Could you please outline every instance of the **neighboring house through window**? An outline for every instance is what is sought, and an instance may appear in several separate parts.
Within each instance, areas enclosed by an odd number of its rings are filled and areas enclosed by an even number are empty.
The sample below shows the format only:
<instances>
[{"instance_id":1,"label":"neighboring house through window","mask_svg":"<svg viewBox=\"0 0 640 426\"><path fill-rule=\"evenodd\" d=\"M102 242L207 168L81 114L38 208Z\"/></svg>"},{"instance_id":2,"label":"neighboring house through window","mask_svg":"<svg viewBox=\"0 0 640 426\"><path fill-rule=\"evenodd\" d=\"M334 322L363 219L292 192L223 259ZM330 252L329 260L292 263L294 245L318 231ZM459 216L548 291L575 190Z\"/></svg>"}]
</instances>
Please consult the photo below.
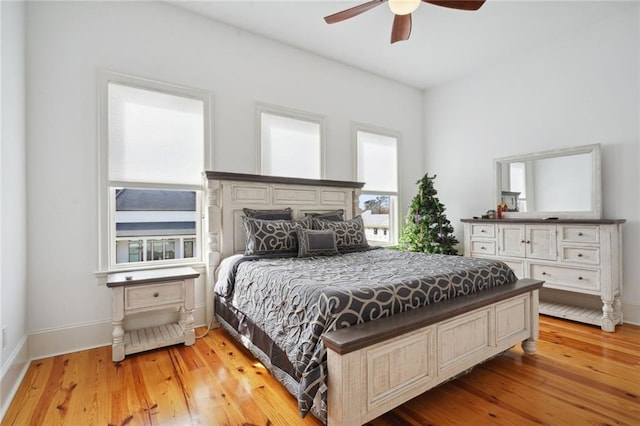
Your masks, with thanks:
<instances>
[{"instance_id":1,"label":"neighboring house through window","mask_svg":"<svg viewBox=\"0 0 640 426\"><path fill-rule=\"evenodd\" d=\"M100 212L101 270L138 267L147 265L192 262L201 260L201 209L202 173L208 164L208 147L210 95L206 92L109 72L100 71L100 123L101 127L100 164Z\"/></svg>"},{"instance_id":2,"label":"neighboring house through window","mask_svg":"<svg viewBox=\"0 0 640 426\"><path fill-rule=\"evenodd\" d=\"M257 109L258 121L260 125L259 149L260 167L259 173L263 175L317 179L324 178L324 117L317 115L268 105L258 104Z\"/></svg>"},{"instance_id":3,"label":"neighboring house through window","mask_svg":"<svg viewBox=\"0 0 640 426\"><path fill-rule=\"evenodd\" d=\"M362 214L367 238L371 244L386 245L397 244L397 207L398 185L397 180L398 136L395 132L373 128L369 126L355 125L357 167L357 180L365 183L360 195L359 204Z\"/></svg>"},{"instance_id":4,"label":"neighboring house through window","mask_svg":"<svg viewBox=\"0 0 640 426\"><path fill-rule=\"evenodd\" d=\"M196 191L173 191L121 188L115 191L116 263L137 262L191 258L195 257L196 253L192 248L197 234L196 219L197 206L196 199Z\"/></svg>"}]
</instances>

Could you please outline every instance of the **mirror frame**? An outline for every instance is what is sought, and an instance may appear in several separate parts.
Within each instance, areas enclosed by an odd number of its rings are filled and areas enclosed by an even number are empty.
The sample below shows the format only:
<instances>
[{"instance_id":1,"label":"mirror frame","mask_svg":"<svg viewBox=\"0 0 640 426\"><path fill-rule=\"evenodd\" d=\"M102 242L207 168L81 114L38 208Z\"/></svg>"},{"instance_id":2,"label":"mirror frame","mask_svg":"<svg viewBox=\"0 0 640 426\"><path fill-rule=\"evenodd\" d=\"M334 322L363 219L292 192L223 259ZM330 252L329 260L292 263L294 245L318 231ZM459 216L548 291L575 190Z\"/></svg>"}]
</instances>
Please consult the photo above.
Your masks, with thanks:
<instances>
[{"instance_id":1,"label":"mirror frame","mask_svg":"<svg viewBox=\"0 0 640 426\"><path fill-rule=\"evenodd\" d=\"M584 146L539 152L530 154L519 155L501 158L494 160L495 185L495 195L494 205L496 205L501 198L502 179L501 166L505 164L517 161L529 161L539 159L567 156L581 154L592 154L592 159L591 210L587 211L557 211L545 212L541 211L523 212L509 212L503 213L503 217L514 218L547 218L552 217L566 219L601 219L602 211L601 161L600 150L600 144L593 144Z\"/></svg>"}]
</instances>

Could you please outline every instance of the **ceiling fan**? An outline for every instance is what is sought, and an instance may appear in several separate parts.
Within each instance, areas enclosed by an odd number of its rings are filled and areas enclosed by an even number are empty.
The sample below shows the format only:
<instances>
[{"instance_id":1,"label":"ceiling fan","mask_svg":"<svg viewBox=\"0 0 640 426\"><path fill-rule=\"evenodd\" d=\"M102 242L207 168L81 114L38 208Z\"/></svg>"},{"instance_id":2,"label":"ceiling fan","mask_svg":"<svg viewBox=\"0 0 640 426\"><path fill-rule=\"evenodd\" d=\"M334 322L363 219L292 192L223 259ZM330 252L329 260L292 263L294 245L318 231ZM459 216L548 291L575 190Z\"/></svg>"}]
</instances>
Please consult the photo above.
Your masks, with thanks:
<instances>
[{"instance_id":1,"label":"ceiling fan","mask_svg":"<svg viewBox=\"0 0 640 426\"><path fill-rule=\"evenodd\" d=\"M477 10L484 4L485 0L380 0L373 0L325 17L324 20L329 24L340 22L356 16L373 8L387 1L391 10L395 14L391 34L391 43L409 39L412 25L411 13L417 9L421 2L454 9L473 11Z\"/></svg>"}]
</instances>

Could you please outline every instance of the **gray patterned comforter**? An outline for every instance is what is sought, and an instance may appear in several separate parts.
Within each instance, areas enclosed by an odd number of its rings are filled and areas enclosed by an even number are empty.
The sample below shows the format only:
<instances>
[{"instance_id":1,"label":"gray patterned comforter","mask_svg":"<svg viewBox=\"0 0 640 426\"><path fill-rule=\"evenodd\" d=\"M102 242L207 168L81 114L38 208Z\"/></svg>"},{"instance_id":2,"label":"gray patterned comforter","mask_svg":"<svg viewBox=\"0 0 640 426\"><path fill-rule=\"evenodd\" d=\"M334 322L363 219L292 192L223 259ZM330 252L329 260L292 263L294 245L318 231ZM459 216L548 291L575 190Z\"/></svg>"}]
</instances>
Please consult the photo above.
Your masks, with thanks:
<instances>
[{"instance_id":1,"label":"gray patterned comforter","mask_svg":"<svg viewBox=\"0 0 640 426\"><path fill-rule=\"evenodd\" d=\"M512 282L517 279L511 269L503 263L486 259L474 259L457 256L435 255L380 249L326 257L303 258L253 259L252 262L237 256L222 267L232 276L219 272L215 292L234 302L234 306L265 331L270 338L285 351L299 378L298 398L301 415L306 415L313 408L314 413L326 422L326 350L320 337L323 333L355 324L373 320L444 300Z\"/></svg>"}]
</instances>

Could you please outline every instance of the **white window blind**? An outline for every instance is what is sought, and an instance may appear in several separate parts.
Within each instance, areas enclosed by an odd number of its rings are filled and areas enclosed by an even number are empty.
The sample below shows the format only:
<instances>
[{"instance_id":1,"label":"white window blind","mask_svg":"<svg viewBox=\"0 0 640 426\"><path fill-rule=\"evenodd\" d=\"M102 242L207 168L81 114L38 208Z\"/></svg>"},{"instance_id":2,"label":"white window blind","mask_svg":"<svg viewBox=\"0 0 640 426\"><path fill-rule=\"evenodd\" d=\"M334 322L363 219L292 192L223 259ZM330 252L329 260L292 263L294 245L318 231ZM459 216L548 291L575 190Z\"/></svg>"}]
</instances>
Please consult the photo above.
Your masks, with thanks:
<instances>
[{"instance_id":1,"label":"white window blind","mask_svg":"<svg viewBox=\"0 0 640 426\"><path fill-rule=\"evenodd\" d=\"M321 178L321 125L317 122L298 119L262 112L261 117L261 171L263 175L310 178L316 179Z\"/></svg>"},{"instance_id":2,"label":"white window blind","mask_svg":"<svg viewBox=\"0 0 640 426\"><path fill-rule=\"evenodd\" d=\"M147 90L109 82L109 181L116 182L170 184L201 186L204 163L204 104L202 100L168 94L157 91Z\"/></svg>"},{"instance_id":3,"label":"white window blind","mask_svg":"<svg viewBox=\"0 0 640 426\"><path fill-rule=\"evenodd\" d=\"M362 191L385 193L396 193L398 189L397 178L397 139L393 137L361 131L357 131L357 180L366 183Z\"/></svg>"}]
</instances>

